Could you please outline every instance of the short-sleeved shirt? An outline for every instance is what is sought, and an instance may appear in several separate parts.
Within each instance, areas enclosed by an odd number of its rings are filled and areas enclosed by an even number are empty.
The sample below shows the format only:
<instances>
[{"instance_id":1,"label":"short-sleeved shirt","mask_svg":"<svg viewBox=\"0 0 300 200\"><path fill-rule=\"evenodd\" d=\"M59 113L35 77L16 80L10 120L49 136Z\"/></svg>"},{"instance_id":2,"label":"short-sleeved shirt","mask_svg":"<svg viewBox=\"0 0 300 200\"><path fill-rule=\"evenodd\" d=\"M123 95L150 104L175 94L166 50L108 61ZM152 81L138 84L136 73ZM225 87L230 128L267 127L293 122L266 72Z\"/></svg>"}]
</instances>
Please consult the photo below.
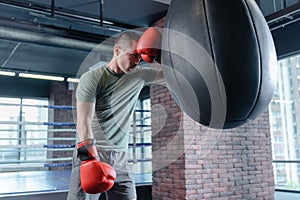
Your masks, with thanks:
<instances>
[{"instance_id":1,"label":"short-sleeved shirt","mask_svg":"<svg viewBox=\"0 0 300 200\"><path fill-rule=\"evenodd\" d=\"M126 151L128 147L128 142L129 130L132 117L140 92L144 86L150 83L154 80L157 73L156 69L145 67L134 70L127 74L115 74L107 65L93 70L85 72L81 77L77 88L76 95L77 101L95 103L95 114L92 123L92 128L94 136L96 140L96 146L104 150Z\"/></svg>"}]
</instances>

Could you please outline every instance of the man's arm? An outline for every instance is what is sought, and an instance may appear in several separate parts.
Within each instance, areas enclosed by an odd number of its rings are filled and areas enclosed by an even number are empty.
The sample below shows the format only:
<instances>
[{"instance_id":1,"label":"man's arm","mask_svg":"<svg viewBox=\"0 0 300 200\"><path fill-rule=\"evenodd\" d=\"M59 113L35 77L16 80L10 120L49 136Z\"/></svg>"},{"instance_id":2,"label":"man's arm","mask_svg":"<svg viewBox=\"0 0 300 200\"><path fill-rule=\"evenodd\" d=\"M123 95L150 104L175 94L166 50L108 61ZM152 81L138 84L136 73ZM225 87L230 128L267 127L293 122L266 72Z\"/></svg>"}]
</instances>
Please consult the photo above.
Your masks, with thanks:
<instances>
[{"instance_id":1,"label":"man's arm","mask_svg":"<svg viewBox=\"0 0 300 200\"><path fill-rule=\"evenodd\" d=\"M141 36L137 44L137 52L145 62L149 63L150 67L150 68L154 68L158 71L153 81L150 82L154 83L160 83L164 81L163 78L163 73L160 59L161 53L161 46L162 36L160 28L154 27L149 27Z\"/></svg>"},{"instance_id":2,"label":"man's arm","mask_svg":"<svg viewBox=\"0 0 300 200\"><path fill-rule=\"evenodd\" d=\"M86 193L95 194L101 193L106 191L113 187L116 177L116 173L112 166L99 160L98 150L97 149L94 142L94 136L92 131L91 124L94 115L95 109L95 103L90 103L77 101L77 129L79 138L79 142L77 145L77 149L79 157L81 161L80 170L80 180L82 188Z\"/></svg>"},{"instance_id":3,"label":"man's arm","mask_svg":"<svg viewBox=\"0 0 300 200\"><path fill-rule=\"evenodd\" d=\"M152 68L156 69L157 72L153 81L151 82L154 83L158 83L156 84L163 83L164 81L162 66L160 63L156 62L152 63L149 63L151 69Z\"/></svg>"},{"instance_id":4,"label":"man's arm","mask_svg":"<svg viewBox=\"0 0 300 200\"><path fill-rule=\"evenodd\" d=\"M82 141L89 139L93 139L94 137L92 130L91 125L93 118L95 110L95 103L90 103L77 101L77 130L78 132L79 142Z\"/></svg>"}]
</instances>

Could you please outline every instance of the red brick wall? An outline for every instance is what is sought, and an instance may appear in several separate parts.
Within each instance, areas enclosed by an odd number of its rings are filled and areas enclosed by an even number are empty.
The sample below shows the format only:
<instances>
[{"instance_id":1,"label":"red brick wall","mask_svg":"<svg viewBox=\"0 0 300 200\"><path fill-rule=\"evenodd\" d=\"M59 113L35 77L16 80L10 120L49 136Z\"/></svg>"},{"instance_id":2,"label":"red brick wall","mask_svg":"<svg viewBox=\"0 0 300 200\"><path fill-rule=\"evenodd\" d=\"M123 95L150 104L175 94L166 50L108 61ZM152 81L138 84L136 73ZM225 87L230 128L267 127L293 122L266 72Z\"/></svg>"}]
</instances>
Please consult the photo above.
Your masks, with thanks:
<instances>
[{"instance_id":1,"label":"red brick wall","mask_svg":"<svg viewBox=\"0 0 300 200\"><path fill-rule=\"evenodd\" d=\"M272 163L272 156L268 112L262 113L260 117L251 123L241 127L224 131L209 129L195 122L185 114L181 112L173 100L166 87L160 86L152 86L151 91L153 140L153 182L152 191L153 199L157 200L180 199L220 199L224 200L229 199L274 199L274 183ZM163 116L168 116L164 123ZM173 141L177 139L177 143Z\"/></svg>"},{"instance_id":2,"label":"red brick wall","mask_svg":"<svg viewBox=\"0 0 300 200\"><path fill-rule=\"evenodd\" d=\"M69 106L73 106L72 103L73 90L69 90L67 82L53 82L50 87L49 104L52 105ZM74 122L73 114L74 110L59 109L51 109L49 113L49 121L58 122ZM49 132L48 137L67 138L76 138L76 132ZM48 158L59 158L72 157L72 151L55 151L48 153ZM54 140L56 141L48 141L48 144L72 145L74 145L75 141ZM56 126L48 128L61 129L75 129L75 126ZM70 166L66 167L51 167L50 169L56 170L59 169L69 169ZM55 163L71 163L71 161L56 161Z\"/></svg>"},{"instance_id":3,"label":"red brick wall","mask_svg":"<svg viewBox=\"0 0 300 200\"><path fill-rule=\"evenodd\" d=\"M182 197L186 196L186 189L185 170L183 170L185 163L185 157L182 153L184 149L184 146L181 129L182 125L181 117L182 117L180 110L168 93L168 89L162 86L158 86L154 88L151 88L151 95L155 97L151 99L152 131L153 136L152 139L152 153L154 174L153 175L153 186L152 191L153 195L153 199L182 199ZM160 103L164 101L164 105Z\"/></svg>"}]
</instances>

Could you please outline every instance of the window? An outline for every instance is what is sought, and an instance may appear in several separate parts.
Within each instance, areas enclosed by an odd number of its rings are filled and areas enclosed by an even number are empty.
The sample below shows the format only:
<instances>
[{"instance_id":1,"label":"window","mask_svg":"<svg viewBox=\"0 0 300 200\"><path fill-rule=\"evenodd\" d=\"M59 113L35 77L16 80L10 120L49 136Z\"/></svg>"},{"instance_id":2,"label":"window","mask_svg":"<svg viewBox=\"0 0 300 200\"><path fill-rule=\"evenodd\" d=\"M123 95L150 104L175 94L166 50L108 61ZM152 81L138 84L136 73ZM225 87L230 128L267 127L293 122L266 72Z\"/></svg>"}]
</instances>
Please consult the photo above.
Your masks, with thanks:
<instances>
[{"instance_id":1,"label":"window","mask_svg":"<svg viewBox=\"0 0 300 200\"><path fill-rule=\"evenodd\" d=\"M274 118L276 118L280 117L280 112L276 111L275 110L272 114Z\"/></svg>"},{"instance_id":2,"label":"window","mask_svg":"<svg viewBox=\"0 0 300 200\"><path fill-rule=\"evenodd\" d=\"M285 166L285 164L283 163L276 163L276 167L278 170L284 168Z\"/></svg>"},{"instance_id":3,"label":"window","mask_svg":"<svg viewBox=\"0 0 300 200\"><path fill-rule=\"evenodd\" d=\"M131 135L129 143L129 150L128 148L129 154L130 165L133 172L138 173L152 173L152 146L151 141L152 143L151 135L152 137L151 126L151 111L150 99L143 99L145 100L140 99L137 104L134 118L133 119L132 126Z\"/></svg>"},{"instance_id":4,"label":"window","mask_svg":"<svg viewBox=\"0 0 300 200\"><path fill-rule=\"evenodd\" d=\"M282 142L283 140L283 138L281 137L275 137L274 140L276 142Z\"/></svg>"},{"instance_id":5,"label":"window","mask_svg":"<svg viewBox=\"0 0 300 200\"><path fill-rule=\"evenodd\" d=\"M48 101L39 99L12 98L0 97L0 162L0 171L15 170L13 171L24 170L29 166L32 167L36 166L41 168L41 161L46 160L46 151L36 150L40 145L40 150L47 141L47 129L45 126L41 126L43 122L48 122L48 110L41 106L48 105Z\"/></svg>"},{"instance_id":6,"label":"window","mask_svg":"<svg viewBox=\"0 0 300 200\"><path fill-rule=\"evenodd\" d=\"M270 123L271 130L273 155L275 182L275 188L279 189L300 190L300 173L299 168L300 162L299 158L300 142L300 129L297 122L300 122L300 101L293 94L299 91L299 75L300 55L293 55L295 56L288 57L278 61L278 74L277 85L274 97L269 107L270 113Z\"/></svg>"},{"instance_id":7,"label":"window","mask_svg":"<svg viewBox=\"0 0 300 200\"><path fill-rule=\"evenodd\" d=\"M282 126L281 124L273 124L273 130L281 130Z\"/></svg>"},{"instance_id":8,"label":"window","mask_svg":"<svg viewBox=\"0 0 300 200\"><path fill-rule=\"evenodd\" d=\"M284 154L284 150L282 149L276 149L275 151L274 149L274 154L277 155L283 155Z\"/></svg>"}]
</instances>

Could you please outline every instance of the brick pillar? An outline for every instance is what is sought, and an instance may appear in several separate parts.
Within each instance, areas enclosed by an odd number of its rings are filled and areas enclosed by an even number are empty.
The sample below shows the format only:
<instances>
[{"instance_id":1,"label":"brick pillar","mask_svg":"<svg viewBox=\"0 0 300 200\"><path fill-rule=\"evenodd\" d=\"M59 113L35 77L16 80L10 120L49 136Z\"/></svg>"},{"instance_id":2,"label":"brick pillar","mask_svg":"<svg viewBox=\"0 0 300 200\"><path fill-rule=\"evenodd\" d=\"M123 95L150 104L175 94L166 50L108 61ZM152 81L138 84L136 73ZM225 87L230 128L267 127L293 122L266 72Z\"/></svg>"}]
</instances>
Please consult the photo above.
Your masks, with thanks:
<instances>
[{"instance_id":1,"label":"brick pillar","mask_svg":"<svg viewBox=\"0 0 300 200\"><path fill-rule=\"evenodd\" d=\"M49 104L52 105L69 106L73 106L72 103L73 90L69 90L66 82L54 82L50 84ZM49 112L49 121L58 122L74 122L73 114L74 110L62 109L50 109ZM47 137L68 138L76 138L76 132L49 132ZM63 158L72 157L72 151L55 151L48 153L48 158ZM74 145L76 141L64 140L56 140L54 141L48 141L48 144L73 145ZM56 126L48 128L61 129L74 129L76 126ZM60 169L68 169L71 167L69 166L65 167L53 167L49 168L55 170ZM57 161L56 163L71 163L71 161Z\"/></svg>"},{"instance_id":2,"label":"brick pillar","mask_svg":"<svg viewBox=\"0 0 300 200\"><path fill-rule=\"evenodd\" d=\"M211 199L215 200L220 199L224 200L229 199L274 199L274 180L273 176L271 143L268 112L262 113L260 117L249 124L234 129L226 130L218 130L210 129L195 122L179 109L165 86L151 86L152 119L152 125L153 135L152 140L153 150L153 180L152 191L153 199L157 200L190 199Z\"/></svg>"}]
</instances>

